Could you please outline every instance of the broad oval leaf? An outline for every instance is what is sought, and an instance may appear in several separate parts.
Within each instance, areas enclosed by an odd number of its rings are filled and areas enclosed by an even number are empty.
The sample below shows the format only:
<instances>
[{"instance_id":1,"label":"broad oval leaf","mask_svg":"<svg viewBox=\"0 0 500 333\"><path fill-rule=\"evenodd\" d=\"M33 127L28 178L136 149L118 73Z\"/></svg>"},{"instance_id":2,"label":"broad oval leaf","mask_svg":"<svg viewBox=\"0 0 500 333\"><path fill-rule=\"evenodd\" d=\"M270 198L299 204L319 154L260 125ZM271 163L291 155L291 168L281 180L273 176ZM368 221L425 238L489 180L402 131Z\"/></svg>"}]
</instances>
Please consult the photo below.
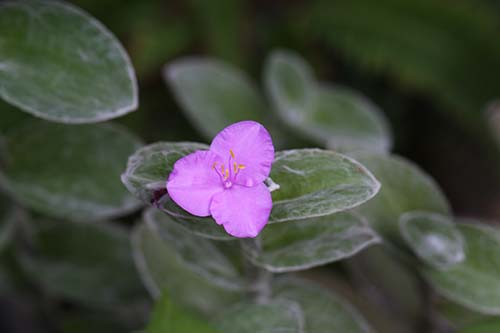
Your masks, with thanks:
<instances>
[{"instance_id":1,"label":"broad oval leaf","mask_svg":"<svg viewBox=\"0 0 500 333\"><path fill-rule=\"evenodd\" d=\"M304 331L312 333L330 333L334 332L351 333L373 333L373 331L362 316L348 303L345 300L329 291L305 280L285 278L277 281L274 286L276 298L289 300L299 304L304 316Z\"/></svg>"},{"instance_id":2,"label":"broad oval leaf","mask_svg":"<svg viewBox=\"0 0 500 333\"><path fill-rule=\"evenodd\" d=\"M278 152L271 172L272 180L279 184L280 188L272 192L273 200L273 208L270 218L269 223L281 222L302 219L327 215L352 208L370 199L378 192L380 185L370 172L360 164L348 157L334 152L316 149L304 149ZM191 143L170 143L166 142L153 144L142 148L130 157L127 169L122 176L122 180L129 190L144 201L149 203L158 202L162 210L172 216L173 220L199 235L220 240L233 238L225 234L212 218L201 218L193 216L183 210L169 199L165 189L165 182L176 160L198 149L208 149L206 145ZM158 193L163 197L160 201Z\"/></svg>"},{"instance_id":3,"label":"broad oval leaf","mask_svg":"<svg viewBox=\"0 0 500 333\"><path fill-rule=\"evenodd\" d=\"M369 200L376 195L380 188L380 184L370 171L356 161L344 155L330 151L315 149L300 149L277 152L270 177L281 187L272 193L273 205L269 223L281 222L328 215L353 208Z\"/></svg>"},{"instance_id":4,"label":"broad oval leaf","mask_svg":"<svg viewBox=\"0 0 500 333\"><path fill-rule=\"evenodd\" d=\"M380 239L363 218L347 213L331 215L308 219L270 225L263 230L258 241L248 240L243 243L246 255L256 264L272 272L285 272L303 270L322 265L349 257L369 246L378 243Z\"/></svg>"},{"instance_id":5,"label":"broad oval leaf","mask_svg":"<svg viewBox=\"0 0 500 333\"><path fill-rule=\"evenodd\" d=\"M217 133L230 124L243 120L254 120L262 122L265 117L265 102L256 88L242 71L230 65L213 59L193 57L179 60L165 67L164 76L171 88L177 100L194 124L208 139L212 139Z\"/></svg>"},{"instance_id":6,"label":"broad oval leaf","mask_svg":"<svg viewBox=\"0 0 500 333\"><path fill-rule=\"evenodd\" d=\"M100 23L88 14L73 6L63 2L53 1L11 1L0 4L0 97L22 109L38 117L53 121L65 123L88 123L101 121L121 116L136 109L138 102L137 84L133 68L127 54L116 38Z\"/></svg>"},{"instance_id":7,"label":"broad oval leaf","mask_svg":"<svg viewBox=\"0 0 500 333\"><path fill-rule=\"evenodd\" d=\"M358 208L359 212L366 217L375 229L384 236L393 237L399 237L399 233L398 222L401 215L406 212L418 210L447 214L449 213L449 204L439 188L432 178L426 174L417 166L409 161L395 155L391 156L371 154L369 153L358 153L353 155L357 160L371 170L375 176L383 185L381 191L374 199L369 201Z\"/></svg>"},{"instance_id":8,"label":"broad oval leaf","mask_svg":"<svg viewBox=\"0 0 500 333\"><path fill-rule=\"evenodd\" d=\"M164 212L168 214L172 217L167 223L178 223L195 234L209 238L221 240L230 240L234 239L225 232L221 226L217 225L212 218L202 218L189 214L173 202L168 196L166 192L166 181L172 169L175 162L182 157L197 150L209 149L207 145L196 143L181 142L177 143L159 142L141 148L129 158L127 169L122 175L121 179L130 192L146 203L151 204L156 204ZM159 224L165 223L166 218L159 215L150 215Z\"/></svg>"},{"instance_id":9,"label":"broad oval leaf","mask_svg":"<svg viewBox=\"0 0 500 333\"><path fill-rule=\"evenodd\" d=\"M143 282L150 293L156 299L162 297L162 291L166 291L176 303L204 315L209 316L220 313L220 309L226 308L241 299L242 295L240 292L223 288L194 271L179 258L174 247L162 239L158 233L145 224L139 224L134 230L132 236L132 243L134 260Z\"/></svg>"},{"instance_id":10,"label":"broad oval leaf","mask_svg":"<svg viewBox=\"0 0 500 333\"><path fill-rule=\"evenodd\" d=\"M236 290L243 289L246 282L227 256L221 252L214 242L208 239L200 238L186 230L173 221L171 217L155 208L148 208L143 215L143 219L148 225L155 232L161 237L163 241L169 244L174 250L178 260L182 262L186 267L195 272L206 279L223 288L231 290Z\"/></svg>"},{"instance_id":11,"label":"broad oval leaf","mask_svg":"<svg viewBox=\"0 0 500 333\"><path fill-rule=\"evenodd\" d=\"M354 91L345 87L317 83L308 64L297 54L285 51L279 51L273 53L267 63L264 76L267 89L276 109L284 122L296 129L311 140L330 149L335 149L344 151L363 150L386 152L391 148L392 138L387 121L378 107L365 97Z\"/></svg>"},{"instance_id":12,"label":"broad oval leaf","mask_svg":"<svg viewBox=\"0 0 500 333\"><path fill-rule=\"evenodd\" d=\"M173 92L176 99L195 127L204 135L207 140L211 140L219 131L236 122L244 120L254 120L263 124L272 135L275 146L280 147L290 146L298 141L286 129L282 128L270 112L262 95L248 76L241 70L229 64L214 59L199 57L192 57L179 60L165 67L164 72L164 77Z\"/></svg>"},{"instance_id":13,"label":"broad oval leaf","mask_svg":"<svg viewBox=\"0 0 500 333\"><path fill-rule=\"evenodd\" d=\"M79 221L97 220L126 214L138 208L140 203L128 193L121 183L119 177L129 155L140 147L141 143L137 138L123 128L106 124L74 126L68 126L40 121L30 121L18 129L8 132L5 143L5 159L4 166L0 172L0 182L22 204L36 211L50 216Z\"/></svg>"},{"instance_id":14,"label":"broad oval leaf","mask_svg":"<svg viewBox=\"0 0 500 333\"><path fill-rule=\"evenodd\" d=\"M225 312L221 320L217 325L220 333L253 333L257 332L262 333L304 333L303 326L303 320L301 308L294 302L279 300L274 300L264 304L244 303L233 306L230 310Z\"/></svg>"},{"instance_id":15,"label":"broad oval leaf","mask_svg":"<svg viewBox=\"0 0 500 333\"><path fill-rule=\"evenodd\" d=\"M197 150L204 150L209 148L207 145L199 143L181 142L174 143L168 142L159 142L142 147L129 157L127 167L121 178L122 181L129 191L144 202L149 203L159 200L166 190L166 182L175 162L179 159Z\"/></svg>"},{"instance_id":16,"label":"broad oval leaf","mask_svg":"<svg viewBox=\"0 0 500 333\"><path fill-rule=\"evenodd\" d=\"M107 309L129 304L142 304L146 299L147 294L136 272L132 258L128 232L117 225L103 222L89 223L48 220L32 221L33 233L33 252L23 251L20 257L23 269L50 294L88 306L103 309Z\"/></svg>"},{"instance_id":17,"label":"broad oval leaf","mask_svg":"<svg viewBox=\"0 0 500 333\"><path fill-rule=\"evenodd\" d=\"M464 260L465 256L464 250L465 244L461 234L450 219L439 214L424 212L410 212L401 216L400 223L401 234L406 242L421 260L437 269L446 269Z\"/></svg>"},{"instance_id":18,"label":"broad oval leaf","mask_svg":"<svg viewBox=\"0 0 500 333\"><path fill-rule=\"evenodd\" d=\"M500 315L500 259L498 255L500 252L500 229L482 224L464 224L460 223L456 225L462 234L466 243L465 252L465 260L451 267L445 271L424 267L422 269L425 275L433 287L444 296L472 310L487 314Z\"/></svg>"}]
</instances>

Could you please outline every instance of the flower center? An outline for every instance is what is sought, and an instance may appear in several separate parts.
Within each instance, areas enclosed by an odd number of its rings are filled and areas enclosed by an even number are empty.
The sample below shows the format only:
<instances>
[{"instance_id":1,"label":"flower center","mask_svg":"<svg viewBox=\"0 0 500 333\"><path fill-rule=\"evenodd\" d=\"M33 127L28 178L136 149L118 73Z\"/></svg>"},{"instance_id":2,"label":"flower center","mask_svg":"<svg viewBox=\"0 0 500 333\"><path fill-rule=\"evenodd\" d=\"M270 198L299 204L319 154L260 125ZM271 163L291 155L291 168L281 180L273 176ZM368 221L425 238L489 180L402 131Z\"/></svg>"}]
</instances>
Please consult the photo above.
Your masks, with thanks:
<instances>
[{"instance_id":1,"label":"flower center","mask_svg":"<svg viewBox=\"0 0 500 333\"><path fill-rule=\"evenodd\" d=\"M231 188L235 181L239 172L244 169L245 169L245 165L239 164L235 161L235 155L231 148L229 151L229 156L227 166L223 164L220 165L220 169L215 161L212 168L219 176L224 187L227 189Z\"/></svg>"}]
</instances>

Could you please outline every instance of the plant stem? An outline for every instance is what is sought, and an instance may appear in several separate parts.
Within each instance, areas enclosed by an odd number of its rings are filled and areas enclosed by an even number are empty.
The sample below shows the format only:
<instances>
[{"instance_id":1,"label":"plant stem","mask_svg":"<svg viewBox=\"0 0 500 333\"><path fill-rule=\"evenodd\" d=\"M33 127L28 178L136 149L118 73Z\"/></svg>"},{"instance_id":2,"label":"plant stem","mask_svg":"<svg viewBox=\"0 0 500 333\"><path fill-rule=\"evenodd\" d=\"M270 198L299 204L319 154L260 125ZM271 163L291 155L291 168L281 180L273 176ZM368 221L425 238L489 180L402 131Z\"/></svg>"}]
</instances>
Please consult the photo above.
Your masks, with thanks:
<instances>
[{"instance_id":1,"label":"plant stem","mask_svg":"<svg viewBox=\"0 0 500 333\"><path fill-rule=\"evenodd\" d=\"M252 263L253 262L243 255L245 264L245 272L248 278L251 283L250 289L253 297L256 303L261 304L267 303L270 299L272 295L272 287L273 273L270 272L263 268L259 267ZM256 256L261 252L262 248L261 247L260 238L257 238L253 240L245 240L240 242L254 242L251 245Z\"/></svg>"}]
</instances>

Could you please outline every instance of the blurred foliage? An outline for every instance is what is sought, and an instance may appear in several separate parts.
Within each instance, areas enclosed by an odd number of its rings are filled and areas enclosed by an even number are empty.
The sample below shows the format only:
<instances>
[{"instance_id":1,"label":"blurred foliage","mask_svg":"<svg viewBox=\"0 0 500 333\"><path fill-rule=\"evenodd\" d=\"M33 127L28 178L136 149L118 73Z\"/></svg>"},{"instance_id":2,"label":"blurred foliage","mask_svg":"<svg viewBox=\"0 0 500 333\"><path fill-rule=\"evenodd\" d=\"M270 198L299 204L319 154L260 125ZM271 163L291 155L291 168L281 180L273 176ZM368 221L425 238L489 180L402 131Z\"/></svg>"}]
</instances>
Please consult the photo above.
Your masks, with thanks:
<instances>
[{"instance_id":1,"label":"blurred foliage","mask_svg":"<svg viewBox=\"0 0 500 333\"><path fill-rule=\"evenodd\" d=\"M277 313L274 324L296 330L304 327L317 333L330 332L332 324L342 328L342 333L376 331L380 333L412 333L429 332L492 333L498 331L499 265L497 228L483 226L475 231L461 224L458 229L468 242L463 246L468 259L444 271L434 258L443 258L442 248L428 248L428 238L456 233L433 224L410 239L400 230L402 213L417 209L445 214L439 218L453 223L449 207L456 213L500 220L500 158L495 104L489 104L500 97L500 4L494 0L380 0L256 0L142 0L72 0L77 5L102 22L122 42L130 56L139 82L139 110L116 121L146 141L206 141L224 125L240 118L244 109L280 130L282 147L328 146L329 131L342 114L322 107L316 118L296 123L289 118L302 113L281 112L268 87L265 69L273 50L287 48L301 55L321 82L332 82L331 88L345 87L357 104L332 99L325 104L360 105L380 113L377 122L390 124L392 131L382 126L385 155L353 154L383 184L380 194L354 212L360 228L335 226L335 233L319 224L285 230L285 223L272 226L277 232L262 245L272 255L288 245L309 264L322 255L321 264L342 257L353 237L361 237L358 248L379 240L375 230L385 241L385 246L371 246L351 259L311 272L310 279L322 281L324 288L297 280L279 282L275 297L287 299L286 307L280 300L265 308L254 304L241 305L253 320L251 329L274 321L265 319L271 310ZM239 256L244 252L250 262L256 243L247 244L241 249L230 242L213 242L226 236L206 225L204 220L181 215L172 202L162 202L161 210L147 209L136 229L129 229L140 214L122 210L115 221L63 221L54 219L53 207L33 198L28 185L12 201L0 193L0 332L58 333L103 332L191 333L214 332L210 322L244 295L255 293L255 285L218 276L221 270L236 280L249 269ZM216 100L217 119L207 117L207 102L217 91L238 90L238 83L227 86L209 76L186 87L181 91L192 100L193 93L205 92L191 110L186 110L173 82L168 88L163 74L185 56L213 59L242 75L251 92L243 97ZM17 134L16 145L29 140L20 157L30 161L46 149L38 144L50 142L53 152L66 156L60 147L80 138L77 129L65 138L48 137L36 129L30 116L0 101L0 168L4 173L9 164L8 139ZM131 188L150 202L168 172L162 167L166 158L164 144L146 147L150 164L134 170ZM22 179L53 178L58 174L43 174L43 159L34 162L29 170L16 169ZM118 143L102 153L104 163L122 149L128 155L138 146ZM97 178L91 193L101 196L108 180L118 181L118 173ZM65 175L69 189L80 169L69 166ZM224 332L235 328L235 322L221 325ZM153 309L143 284L156 302ZM388 152L393 140L394 152L411 161ZM375 231L365 225L364 218L370 222Z\"/></svg>"}]
</instances>

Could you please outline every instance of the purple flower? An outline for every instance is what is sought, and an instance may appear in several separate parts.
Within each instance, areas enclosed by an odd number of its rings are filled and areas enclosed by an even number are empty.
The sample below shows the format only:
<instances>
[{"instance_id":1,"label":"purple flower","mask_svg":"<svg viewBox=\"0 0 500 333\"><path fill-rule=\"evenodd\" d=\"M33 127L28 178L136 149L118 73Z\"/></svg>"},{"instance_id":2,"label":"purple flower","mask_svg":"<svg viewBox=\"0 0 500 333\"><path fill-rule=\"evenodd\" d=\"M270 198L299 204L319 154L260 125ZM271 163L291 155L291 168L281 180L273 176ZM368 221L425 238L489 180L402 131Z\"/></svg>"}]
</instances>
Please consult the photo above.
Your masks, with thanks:
<instances>
[{"instance_id":1,"label":"purple flower","mask_svg":"<svg viewBox=\"0 0 500 333\"><path fill-rule=\"evenodd\" d=\"M253 121L241 121L225 128L214 139L208 151L196 151L180 159L176 162L167 182L167 191L174 202L193 215L204 217L211 215L219 225L223 225L227 233L236 237L256 237L268 221L272 206L272 201L270 192L263 182L269 175L274 157L274 148L270 134L261 124Z\"/></svg>"}]
</instances>

